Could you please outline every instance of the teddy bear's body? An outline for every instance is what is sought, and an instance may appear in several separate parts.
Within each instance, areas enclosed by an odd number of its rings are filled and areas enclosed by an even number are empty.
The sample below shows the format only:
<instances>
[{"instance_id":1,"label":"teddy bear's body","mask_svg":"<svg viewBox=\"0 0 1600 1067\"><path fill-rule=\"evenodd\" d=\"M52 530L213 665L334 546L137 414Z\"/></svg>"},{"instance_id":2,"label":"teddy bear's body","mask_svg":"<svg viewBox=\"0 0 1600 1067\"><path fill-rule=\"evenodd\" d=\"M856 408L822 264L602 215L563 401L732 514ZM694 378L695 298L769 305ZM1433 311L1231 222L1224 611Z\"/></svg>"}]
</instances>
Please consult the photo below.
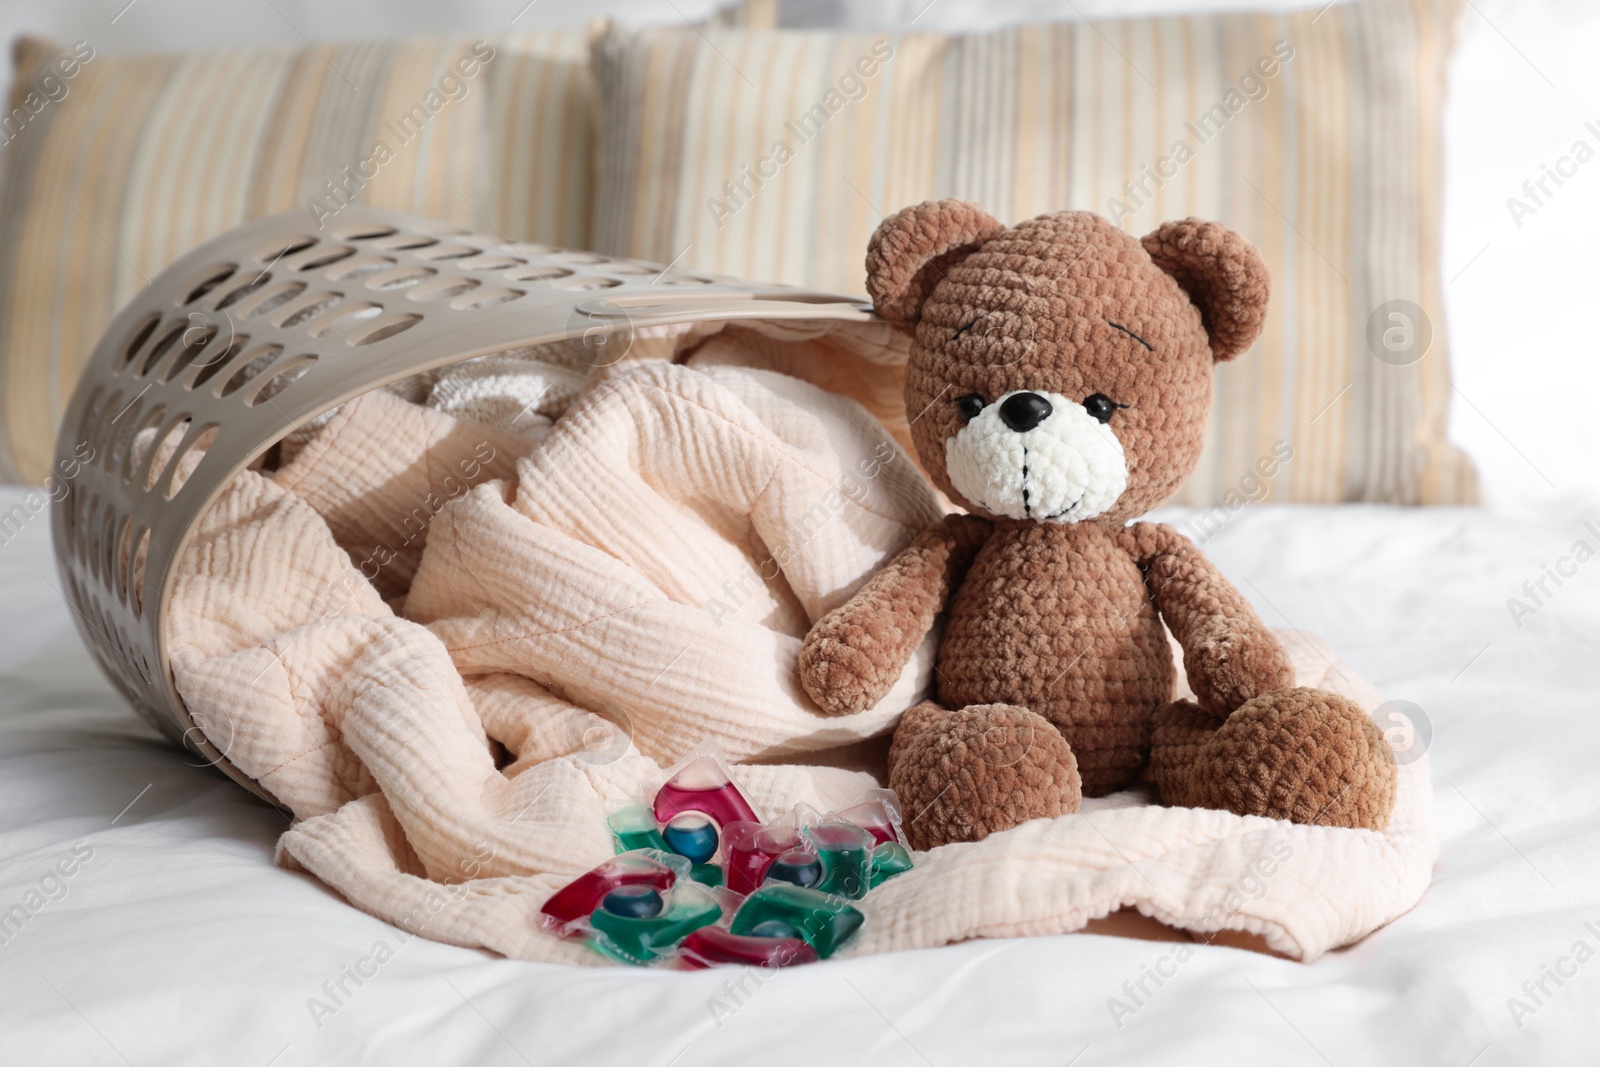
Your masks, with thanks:
<instances>
[{"instance_id":1,"label":"teddy bear's body","mask_svg":"<svg viewBox=\"0 0 1600 1067\"><path fill-rule=\"evenodd\" d=\"M1167 802L1315 822L1379 828L1387 821L1395 785L1394 762L1375 725L1351 702L1322 691L1291 688L1294 674L1281 647L1245 600L1188 540L1164 525L1131 521L1169 496L1193 468L1203 445L1215 363L1239 355L1260 332L1268 279L1256 251L1224 226L1192 220L1166 224L1140 242L1089 212L1061 212L1006 228L970 203L941 200L906 209L882 223L868 251L868 287L878 313L913 336L906 378L906 407L918 453L933 482L966 510L935 523L811 630L801 651L800 680L822 712L857 713L882 699L941 614L945 624L935 664L935 698L905 711L888 754L890 779L907 810L907 830L917 847L978 838L1032 818L1076 811L1082 794L1100 795L1130 784L1147 765ZM1181 646L1195 702L1176 702L1168 629Z\"/></svg>"},{"instance_id":2,"label":"teddy bear's body","mask_svg":"<svg viewBox=\"0 0 1600 1067\"><path fill-rule=\"evenodd\" d=\"M1159 613L1146 593L1140 570L1109 528L1095 523L1056 525L1001 520L981 548L949 604L936 662L935 684L939 703L951 708L998 703L1025 707L1049 721L1072 747L1086 795L1099 795L1127 784L1146 760L1152 711L1171 698L1175 671Z\"/></svg>"}]
</instances>

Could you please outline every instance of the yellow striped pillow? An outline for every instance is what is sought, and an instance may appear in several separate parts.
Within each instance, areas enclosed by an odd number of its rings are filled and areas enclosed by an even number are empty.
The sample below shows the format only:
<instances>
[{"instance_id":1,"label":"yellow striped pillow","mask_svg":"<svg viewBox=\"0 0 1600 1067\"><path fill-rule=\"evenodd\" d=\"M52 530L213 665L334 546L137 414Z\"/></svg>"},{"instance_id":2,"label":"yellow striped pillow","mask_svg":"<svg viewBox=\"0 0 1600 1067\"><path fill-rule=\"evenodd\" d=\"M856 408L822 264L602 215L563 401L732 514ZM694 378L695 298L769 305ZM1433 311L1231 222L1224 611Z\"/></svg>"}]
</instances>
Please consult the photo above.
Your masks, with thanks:
<instances>
[{"instance_id":1,"label":"yellow striped pillow","mask_svg":"<svg viewBox=\"0 0 1600 1067\"><path fill-rule=\"evenodd\" d=\"M1138 234L1166 219L1194 215L1226 221L1260 246L1272 269L1276 291L1263 338L1249 356L1221 368L1210 442L1178 502L1231 505L1247 499L1464 503L1477 497L1473 466L1445 437L1451 386L1439 277L1441 126L1445 76L1460 0L1376 0L1294 14L1234 14L1032 26L973 36L745 30L611 30L594 48L601 110L595 248L724 273L861 292L866 240L884 213L929 198L955 195L978 201L1006 222L1064 208L1096 209Z\"/></svg>"},{"instance_id":2,"label":"yellow striped pillow","mask_svg":"<svg viewBox=\"0 0 1600 1067\"><path fill-rule=\"evenodd\" d=\"M7 171L0 219L0 476L37 482L49 472L56 423L84 362L113 313L150 277L199 242L254 216L301 207L310 226L336 225L338 208L348 197L449 220L512 239L582 247L588 243L592 197L593 97L585 28L497 35L485 41L430 39L134 57L100 56L86 44L63 50L36 40L19 41L10 113L0 123L0 157Z\"/></svg>"}]
</instances>

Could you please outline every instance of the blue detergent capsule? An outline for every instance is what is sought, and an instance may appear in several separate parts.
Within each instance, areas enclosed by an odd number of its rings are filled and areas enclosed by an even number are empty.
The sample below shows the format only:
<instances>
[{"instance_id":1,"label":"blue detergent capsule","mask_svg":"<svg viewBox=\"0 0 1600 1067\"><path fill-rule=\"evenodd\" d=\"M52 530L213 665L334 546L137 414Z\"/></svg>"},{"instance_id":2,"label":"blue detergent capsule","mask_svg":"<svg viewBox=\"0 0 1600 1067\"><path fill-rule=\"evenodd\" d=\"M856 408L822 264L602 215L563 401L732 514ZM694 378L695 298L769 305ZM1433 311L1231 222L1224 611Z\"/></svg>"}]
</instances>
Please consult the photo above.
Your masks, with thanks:
<instances>
[{"instance_id":1,"label":"blue detergent capsule","mask_svg":"<svg viewBox=\"0 0 1600 1067\"><path fill-rule=\"evenodd\" d=\"M669 849L697 865L706 863L716 854L720 841L716 826L711 820L697 813L683 813L673 819L662 831L662 835Z\"/></svg>"},{"instance_id":2,"label":"blue detergent capsule","mask_svg":"<svg viewBox=\"0 0 1600 1067\"><path fill-rule=\"evenodd\" d=\"M782 919L772 918L758 923L751 927L747 936L775 938L801 938L800 931L791 923Z\"/></svg>"},{"instance_id":3,"label":"blue detergent capsule","mask_svg":"<svg viewBox=\"0 0 1600 1067\"><path fill-rule=\"evenodd\" d=\"M641 919L652 919L661 914L664 904L661 892L647 885L625 885L611 891L602 901L601 907L609 913L626 918Z\"/></svg>"},{"instance_id":4,"label":"blue detergent capsule","mask_svg":"<svg viewBox=\"0 0 1600 1067\"><path fill-rule=\"evenodd\" d=\"M811 888L816 886L823 880L824 872L819 856L811 852L797 849L785 853L778 857L768 869L765 876L766 882L777 881L785 882L804 888Z\"/></svg>"}]
</instances>

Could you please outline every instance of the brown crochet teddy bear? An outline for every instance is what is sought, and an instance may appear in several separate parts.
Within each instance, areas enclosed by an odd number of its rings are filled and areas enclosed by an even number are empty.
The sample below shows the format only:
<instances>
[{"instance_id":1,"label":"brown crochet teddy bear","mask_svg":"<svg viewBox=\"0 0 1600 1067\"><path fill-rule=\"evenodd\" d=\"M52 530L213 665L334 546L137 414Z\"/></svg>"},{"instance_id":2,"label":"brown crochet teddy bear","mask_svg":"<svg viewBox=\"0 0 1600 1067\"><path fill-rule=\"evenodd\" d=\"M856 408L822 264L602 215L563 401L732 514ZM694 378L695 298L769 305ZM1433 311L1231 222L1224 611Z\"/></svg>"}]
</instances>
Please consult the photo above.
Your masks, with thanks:
<instances>
[{"instance_id":1,"label":"brown crochet teddy bear","mask_svg":"<svg viewBox=\"0 0 1600 1067\"><path fill-rule=\"evenodd\" d=\"M1396 774L1393 756L1375 723L1346 697L1294 685L1289 658L1246 601L1188 540L1166 525L1131 521L1168 497L1195 466L1206 435L1215 363L1241 354L1262 329L1269 277L1256 249L1223 225L1193 219L1168 223L1139 241L1092 213L1062 211L1007 228L972 203L944 199L908 208L883 221L868 246L867 286L878 314L912 336L904 396L917 450L934 483L966 510L932 525L807 635L800 659L801 684L826 714L859 713L884 697L940 614L947 614L935 664L936 697L905 712L891 744L888 770L917 848L978 839L1030 819L1075 812L1083 794L1102 795L1131 784L1147 764L1165 802L1335 826L1383 828L1393 807ZM1179 642L1196 702L1173 702L1175 670L1163 622Z\"/></svg>"}]
</instances>

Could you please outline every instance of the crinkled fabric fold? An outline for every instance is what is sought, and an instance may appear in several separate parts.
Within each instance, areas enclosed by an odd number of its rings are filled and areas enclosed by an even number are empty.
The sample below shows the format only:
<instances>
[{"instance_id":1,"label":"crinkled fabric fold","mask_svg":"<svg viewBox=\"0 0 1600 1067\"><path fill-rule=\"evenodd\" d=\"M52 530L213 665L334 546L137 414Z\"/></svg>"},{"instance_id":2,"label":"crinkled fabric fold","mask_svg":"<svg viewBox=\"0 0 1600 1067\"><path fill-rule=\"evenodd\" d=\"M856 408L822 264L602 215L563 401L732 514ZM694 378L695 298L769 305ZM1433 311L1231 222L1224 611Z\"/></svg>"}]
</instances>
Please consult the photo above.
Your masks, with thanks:
<instances>
[{"instance_id":1,"label":"crinkled fabric fold","mask_svg":"<svg viewBox=\"0 0 1600 1067\"><path fill-rule=\"evenodd\" d=\"M704 738L718 741L753 801L771 815L802 801L823 810L844 805L870 786L893 724L929 687L932 635L882 703L858 716L822 716L795 683L795 658L810 622L842 601L943 509L892 433L857 402L787 375L739 365L738 346L724 336L693 367L652 360L596 376L562 417L519 435L515 403L483 391L506 377L506 368L437 390L442 411L379 392L347 405L298 444L282 470L241 473L207 514L179 566L168 628L174 677L195 722L229 759L294 813L278 859L313 874L360 908L416 934L532 960L599 961L537 928L537 910L555 889L612 853L604 820ZM1204 936L1241 929L1304 960L1360 937L1412 907L1427 884L1435 855L1426 760L1402 766L1395 818L1384 833L1303 827L1212 811L1161 808L1145 790L1087 802L1083 813L936 850L872 894L873 918L848 952L912 949L975 937L1067 932L1125 906ZM1348 693L1370 709L1379 699L1317 643L1288 634L1300 682ZM817 365L806 377L879 394L883 374L850 369L844 348L802 337ZM778 346L743 363L795 369L794 350ZM499 426L469 421L448 412L493 412Z\"/></svg>"}]
</instances>

